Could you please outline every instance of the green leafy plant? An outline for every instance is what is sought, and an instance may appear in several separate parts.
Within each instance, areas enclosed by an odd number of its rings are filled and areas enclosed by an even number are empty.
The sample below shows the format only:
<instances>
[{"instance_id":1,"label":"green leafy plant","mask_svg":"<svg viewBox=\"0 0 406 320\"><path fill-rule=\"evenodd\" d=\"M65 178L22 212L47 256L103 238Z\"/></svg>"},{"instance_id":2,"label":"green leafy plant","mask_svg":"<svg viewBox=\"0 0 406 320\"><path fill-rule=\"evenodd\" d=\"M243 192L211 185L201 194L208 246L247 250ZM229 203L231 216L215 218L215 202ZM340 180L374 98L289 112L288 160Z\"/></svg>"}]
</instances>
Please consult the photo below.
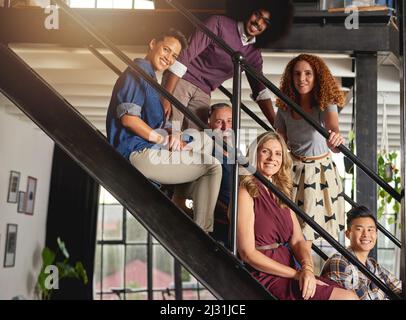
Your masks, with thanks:
<instances>
[{"instance_id":1,"label":"green leafy plant","mask_svg":"<svg viewBox=\"0 0 406 320\"><path fill-rule=\"evenodd\" d=\"M47 266L56 266L58 271L58 279L59 283L63 278L71 278L82 279L83 283L87 285L88 279L87 274L82 263L77 261L74 266L70 264L69 259L69 254L64 243L58 236L57 241L58 246L55 252L47 247L42 250L42 264L41 271L37 278L36 289L39 297L45 300L49 300L50 299L54 289L47 284L47 280L51 273L47 272Z\"/></svg>"},{"instance_id":2,"label":"green leafy plant","mask_svg":"<svg viewBox=\"0 0 406 320\"><path fill-rule=\"evenodd\" d=\"M399 170L396 166L397 153L394 151L387 153L380 153L378 156L378 174L398 192L401 193L401 179L400 175ZM378 189L378 198L379 204L377 216L379 220L385 212L385 208L391 205L394 216L388 217L388 223L391 224L396 223L400 209L400 203L393 199L393 197L380 187Z\"/></svg>"}]
</instances>

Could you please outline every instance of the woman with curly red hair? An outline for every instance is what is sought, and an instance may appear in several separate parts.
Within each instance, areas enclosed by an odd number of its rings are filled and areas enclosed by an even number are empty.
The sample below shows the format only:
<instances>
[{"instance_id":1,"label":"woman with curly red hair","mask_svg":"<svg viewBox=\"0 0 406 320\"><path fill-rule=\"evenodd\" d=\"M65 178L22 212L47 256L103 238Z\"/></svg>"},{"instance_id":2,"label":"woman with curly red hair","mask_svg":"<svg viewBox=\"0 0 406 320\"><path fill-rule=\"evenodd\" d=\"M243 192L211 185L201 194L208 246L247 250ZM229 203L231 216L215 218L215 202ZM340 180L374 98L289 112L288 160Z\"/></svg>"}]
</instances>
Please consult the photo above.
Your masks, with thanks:
<instances>
[{"instance_id":1,"label":"woman with curly red hair","mask_svg":"<svg viewBox=\"0 0 406 320\"><path fill-rule=\"evenodd\" d=\"M344 230L344 198L339 194L343 191L341 181L336 166L331 158L330 150L335 153L340 151L336 148L345 141L339 132L338 113L337 107L344 107L344 96L329 69L322 59L316 56L307 54L301 54L289 62L284 72L281 82L281 91L299 105L305 113L319 123L329 131L330 135L327 140L310 125L299 115L289 108L279 98L277 102L278 110L275 122L275 128L283 136L289 147L293 160L293 199L302 209L331 235L337 239L340 231ZM314 240L320 237L306 224L300 221L306 239Z\"/></svg>"}]
</instances>

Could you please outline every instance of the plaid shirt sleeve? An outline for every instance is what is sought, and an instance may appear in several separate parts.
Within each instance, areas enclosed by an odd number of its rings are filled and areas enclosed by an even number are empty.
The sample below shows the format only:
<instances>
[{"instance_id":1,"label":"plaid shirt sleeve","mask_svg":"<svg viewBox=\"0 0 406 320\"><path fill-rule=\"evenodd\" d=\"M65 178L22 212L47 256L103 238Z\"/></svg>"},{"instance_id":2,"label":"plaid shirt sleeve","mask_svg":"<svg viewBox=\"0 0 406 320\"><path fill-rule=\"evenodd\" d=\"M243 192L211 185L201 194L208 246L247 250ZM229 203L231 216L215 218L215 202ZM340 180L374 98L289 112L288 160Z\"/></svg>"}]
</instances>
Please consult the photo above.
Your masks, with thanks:
<instances>
[{"instance_id":1,"label":"plaid shirt sleeve","mask_svg":"<svg viewBox=\"0 0 406 320\"><path fill-rule=\"evenodd\" d=\"M360 299L366 299L368 296L368 287L360 278L357 269L342 256L337 254L327 260L323 268L322 275L329 278L342 286L346 289L355 291Z\"/></svg>"},{"instance_id":2,"label":"plaid shirt sleeve","mask_svg":"<svg viewBox=\"0 0 406 320\"><path fill-rule=\"evenodd\" d=\"M401 294L402 292L402 282L386 269L379 264L377 262L376 266L379 276L379 278L385 282L389 287L391 290L397 294Z\"/></svg>"}]
</instances>

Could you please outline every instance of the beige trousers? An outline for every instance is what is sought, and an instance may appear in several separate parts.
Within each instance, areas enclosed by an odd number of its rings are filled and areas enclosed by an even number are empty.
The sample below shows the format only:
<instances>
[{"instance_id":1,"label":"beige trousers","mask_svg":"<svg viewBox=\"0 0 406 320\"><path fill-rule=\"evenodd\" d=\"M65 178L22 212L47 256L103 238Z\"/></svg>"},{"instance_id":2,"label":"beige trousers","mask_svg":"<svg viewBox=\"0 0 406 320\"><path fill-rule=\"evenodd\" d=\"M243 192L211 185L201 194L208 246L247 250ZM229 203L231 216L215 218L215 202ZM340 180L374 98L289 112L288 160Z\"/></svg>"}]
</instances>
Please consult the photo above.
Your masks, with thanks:
<instances>
[{"instance_id":1,"label":"beige trousers","mask_svg":"<svg viewBox=\"0 0 406 320\"><path fill-rule=\"evenodd\" d=\"M133 152L129 158L132 165L138 169L147 178L162 184L175 185L175 195L193 200L194 214L194 220L205 232L213 232L214 211L219 191L221 181L222 173L221 165L217 159L211 156L211 151L213 147L213 142L207 135L200 133L203 143L199 146L190 151L170 151L162 149L145 149L139 152Z\"/></svg>"},{"instance_id":2,"label":"beige trousers","mask_svg":"<svg viewBox=\"0 0 406 320\"><path fill-rule=\"evenodd\" d=\"M206 124L208 123L208 115L210 104L210 96L198 87L187 81L180 78L173 92L174 97L175 97L186 107L196 115ZM189 128L192 128L200 130L200 128L195 125L194 122L186 118L176 107L172 107L172 122L176 121L181 123L181 129L185 130Z\"/></svg>"}]
</instances>

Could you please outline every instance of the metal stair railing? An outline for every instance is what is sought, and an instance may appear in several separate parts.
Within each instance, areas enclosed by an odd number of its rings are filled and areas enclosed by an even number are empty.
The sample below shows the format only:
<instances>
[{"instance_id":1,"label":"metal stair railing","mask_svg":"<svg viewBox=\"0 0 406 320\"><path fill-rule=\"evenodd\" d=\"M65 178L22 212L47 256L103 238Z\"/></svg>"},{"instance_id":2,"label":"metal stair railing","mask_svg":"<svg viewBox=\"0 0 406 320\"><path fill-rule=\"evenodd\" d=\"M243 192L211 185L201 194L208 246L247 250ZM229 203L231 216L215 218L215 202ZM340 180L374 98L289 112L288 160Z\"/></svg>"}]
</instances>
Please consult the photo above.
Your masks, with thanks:
<instances>
[{"instance_id":1,"label":"metal stair railing","mask_svg":"<svg viewBox=\"0 0 406 320\"><path fill-rule=\"evenodd\" d=\"M264 129L268 131L275 131L274 128L268 125L253 112L246 107L242 102L241 104L241 109L251 117L258 124ZM381 224L377 221L377 229L380 231L394 243L397 247L401 248L401 242L389 231ZM356 207L360 205L356 203L356 202L343 192L342 191L341 195L344 199L346 201L353 207ZM232 94L225 88L221 85L218 89L231 100L232 96Z\"/></svg>"},{"instance_id":2,"label":"metal stair railing","mask_svg":"<svg viewBox=\"0 0 406 320\"><path fill-rule=\"evenodd\" d=\"M234 61L238 60L239 64L241 64L241 68L247 72L256 80L262 83L283 101L287 105L293 109L297 113L308 123L320 133L324 137L327 139L329 135L328 131L304 112L299 105L287 97L270 81L262 74L261 74L254 68L245 61L243 56L238 52L236 52L210 30L197 18L192 14L187 11L184 7L173 0L166 0L169 4L179 11L183 15L196 27L201 30L226 52L227 52ZM394 199L400 202L403 196L397 192L397 191L366 165L344 145L341 145L337 148L348 158L394 198Z\"/></svg>"},{"instance_id":3,"label":"metal stair railing","mask_svg":"<svg viewBox=\"0 0 406 320\"><path fill-rule=\"evenodd\" d=\"M276 131L272 127L268 125L253 112L246 107L242 102L241 105L241 109L245 112L264 129L268 131ZM401 242L389 231L381 224L377 221L377 229L380 231L394 243L397 247L401 248ZM343 192L342 191L341 195L344 199L346 201L353 207L359 206L356 202ZM219 89L222 93L226 95L230 100L232 96L232 95L227 89L220 85Z\"/></svg>"},{"instance_id":4,"label":"metal stair railing","mask_svg":"<svg viewBox=\"0 0 406 320\"><path fill-rule=\"evenodd\" d=\"M108 67L115 73L119 76L123 75L119 68L116 67L113 63L100 53L101 52L92 45L88 46L89 51ZM245 112L249 112L260 121L262 122L264 130L265 129L270 129L267 131L271 131L274 129L272 129L266 124L254 113L248 109L245 105L241 103L241 107ZM325 262L328 258L328 256L319 248L314 244L312 244L312 248ZM229 97L232 97L231 93L226 89L222 86L221 86L220 90Z\"/></svg>"},{"instance_id":5,"label":"metal stair railing","mask_svg":"<svg viewBox=\"0 0 406 320\"><path fill-rule=\"evenodd\" d=\"M398 296L391 291L385 284L359 262L357 258L347 251L333 238L320 226L316 223L303 212L300 208L281 192L271 183L251 166L249 165L241 165L251 170L255 171L254 176L270 189L274 193L279 197L286 203L288 204L291 209L301 217L305 216L308 218L305 221L322 236L325 237L328 242L344 256L350 261L359 267L364 274L371 278L373 282L374 282L389 296L394 299L398 299ZM110 65L111 69L119 76L123 73L107 59L96 49L92 46L89 46L90 51L98 58L107 65ZM313 248L325 261L328 257L318 247L313 245ZM246 163L246 162L240 154L239 159L239 163ZM343 250L348 254L345 254L341 251ZM354 259L358 261L354 263ZM379 281L377 283L374 281Z\"/></svg>"},{"instance_id":6,"label":"metal stair railing","mask_svg":"<svg viewBox=\"0 0 406 320\"><path fill-rule=\"evenodd\" d=\"M0 91L18 107L71 157L99 183L105 187L169 252L173 256L178 260L218 299L276 299L253 278L240 262L223 247L210 237L186 215L108 143L105 137L94 127L74 108L7 46L0 44ZM24 86L20 80L24 78Z\"/></svg>"},{"instance_id":7,"label":"metal stair railing","mask_svg":"<svg viewBox=\"0 0 406 320\"><path fill-rule=\"evenodd\" d=\"M248 163L238 148L234 148L234 156L239 164L256 173L252 174L267 187L277 196L283 200L292 210L316 231L339 252L353 264L363 273L369 278L392 299L401 299L389 288L360 262L356 257L349 252L320 226L305 213L300 208ZM108 39L96 31L91 25L64 3L59 0L52 0L55 2L89 34L100 43L111 50L115 54L134 72L140 76L162 95L166 98L177 108L192 120L194 123L202 128L207 128L207 125L203 123L200 119L183 106L180 102L162 87L153 79L144 72L130 59L123 53ZM237 72L237 76L239 84L241 83L241 72ZM234 60L238 64L241 56L237 55ZM236 91L241 91L237 83ZM240 96L233 93L234 99ZM223 149L227 150L227 146L223 145ZM182 264L182 260L178 259Z\"/></svg>"},{"instance_id":8,"label":"metal stair railing","mask_svg":"<svg viewBox=\"0 0 406 320\"><path fill-rule=\"evenodd\" d=\"M165 0L183 15L196 27L201 30L229 54L233 61L234 65L233 93L232 98L234 112L233 113L233 129L238 125L237 131L239 126L234 120L239 118L241 99L240 95L241 91L241 69L243 69L257 80L261 82L305 119L311 125L321 134L328 139L329 133L319 124L305 114L298 105L282 94L282 92L267 79L263 75L258 73L254 68L245 62L243 56L238 52L233 51L226 43L211 31L199 20L193 15L187 11L184 7L172 0ZM393 299L400 299L400 297L396 294L371 272L353 255L349 252L321 227L315 222L293 202L262 175L255 171L254 176L270 189L273 193L284 201L291 209L339 252L352 263L356 266L381 289ZM367 166L345 146L341 145L339 149L345 155L355 164L359 167L394 198L398 201L402 200L402 196ZM233 182L232 207L232 223L234 230L231 231L235 234L236 222L236 178L234 173ZM245 160L236 153L237 162L246 168ZM239 140L237 135L235 146L238 146ZM236 242L234 237L233 242Z\"/></svg>"}]
</instances>

